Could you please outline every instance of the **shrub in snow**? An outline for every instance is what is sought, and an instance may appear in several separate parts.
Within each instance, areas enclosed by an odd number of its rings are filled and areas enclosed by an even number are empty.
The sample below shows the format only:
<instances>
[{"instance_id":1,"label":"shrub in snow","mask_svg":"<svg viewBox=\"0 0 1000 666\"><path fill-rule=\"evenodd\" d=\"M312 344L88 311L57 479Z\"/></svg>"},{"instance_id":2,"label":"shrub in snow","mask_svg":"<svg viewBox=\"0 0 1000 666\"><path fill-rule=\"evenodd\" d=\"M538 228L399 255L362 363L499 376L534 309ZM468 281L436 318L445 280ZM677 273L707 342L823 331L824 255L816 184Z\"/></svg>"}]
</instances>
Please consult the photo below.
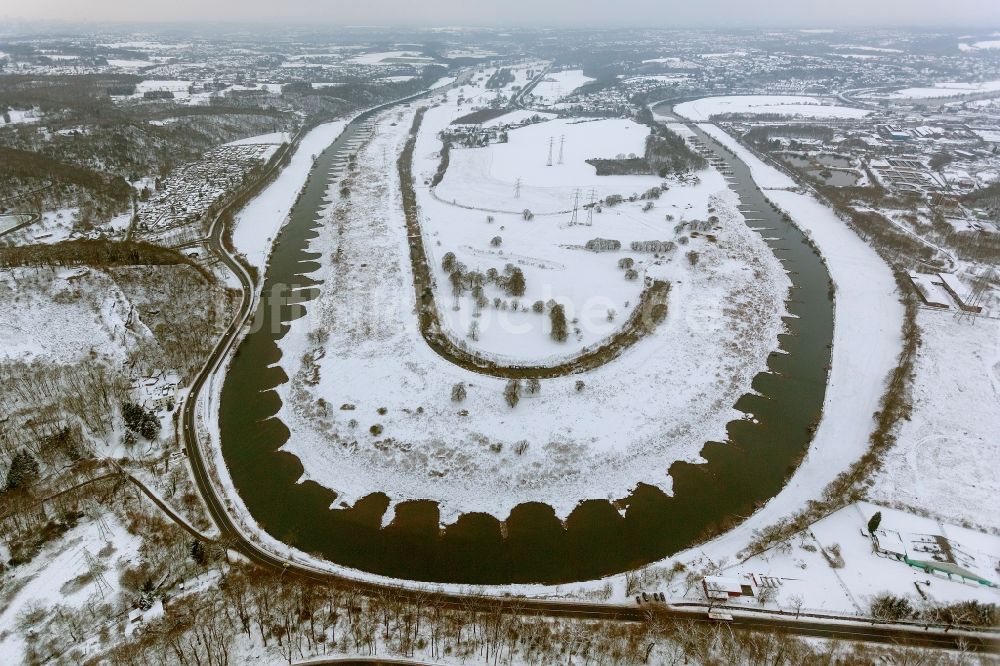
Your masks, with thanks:
<instances>
[{"instance_id":1,"label":"shrub in snow","mask_svg":"<svg viewBox=\"0 0 1000 666\"><path fill-rule=\"evenodd\" d=\"M582 380L576 380L575 384L575 388L577 392L582 392L585 387L585 382Z\"/></svg>"},{"instance_id":2,"label":"shrub in snow","mask_svg":"<svg viewBox=\"0 0 1000 666\"><path fill-rule=\"evenodd\" d=\"M505 287L508 294L512 296L523 296L526 288L524 275L520 268L508 264L506 270L508 273L505 283Z\"/></svg>"},{"instance_id":3,"label":"shrub in snow","mask_svg":"<svg viewBox=\"0 0 1000 666\"><path fill-rule=\"evenodd\" d=\"M148 440L152 440L156 438L161 428L161 423L153 411L147 411L141 406L135 403L125 402L122 409L123 417L126 427L138 433L144 438Z\"/></svg>"},{"instance_id":4,"label":"shrub in snow","mask_svg":"<svg viewBox=\"0 0 1000 666\"><path fill-rule=\"evenodd\" d=\"M505 399L509 407L514 408L520 400L520 385L517 379L510 379L505 387L504 394Z\"/></svg>"},{"instance_id":5,"label":"shrub in snow","mask_svg":"<svg viewBox=\"0 0 1000 666\"><path fill-rule=\"evenodd\" d=\"M452 386L451 397L452 401L457 402L463 402L467 395L467 392L464 384L460 382Z\"/></svg>"},{"instance_id":6,"label":"shrub in snow","mask_svg":"<svg viewBox=\"0 0 1000 666\"><path fill-rule=\"evenodd\" d=\"M525 221L529 221L533 219L534 216L532 212L528 209L524 209L522 212L522 216Z\"/></svg>"},{"instance_id":7,"label":"shrub in snow","mask_svg":"<svg viewBox=\"0 0 1000 666\"><path fill-rule=\"evenodd\" d=\"M515 445L514 450L517 455L522 455L528 450L529 444L527 440L521 440Z\"/></svg>"},{"instance_id":8,"label":"shrub in snow","mask_svg":"<svg viewBox=\"0 0 1000 666\"><path fill-rule=\"evenodd\" d=\"M880 510L869 519L867 527L870 534L874 534L874 533L878 528L880 524L882 518Z\"/></svg>"},{"instance_id":9,"label":"shrub in snow","mask_svg":"<svg viewBox=\"0 0 1000 666\"><path fill-rule=\"evenodd\" d=\"M560 304L554 304L550 310L551 333L551 337L558 342L563 342L568 338L567 323L563 306Z\"/></svg>"},{"instance_id":10,"label":"shrub in snow","mask_svg":"<svg viewBox=\"0 0 1000 666\"><path fill-rule=\"evenodd\" d=\"M686 256L691 266L697 265L700 256L698 252L692 250L687 252Z\"/></svg>"},{"instance_id":11,"label":"shrub in snow","mask_svg":"<svg viewBox=\"0 0 1000 666\"><path fill-rule=\"evenodd\" d=\"M383 431L382 425L378 424L373 424L369 429L370 433L374 436L379 436Z\"/></svg>"},{"instance_id":12,"label":"shrub in snow","mask_svg":"<svg viewBox=\"0 0 1000 666\"><path fill-rule=\"evenodd\" d=\"M29 487L38 478L40 470L38 461L25 449L21 449L13 458L6 477L5 490L15 490Z\"/></svg>"},{"instance_id":13,"label":"shrub in snow","mask_svg":"<svg viewBox=\"0 0 1000 666\"><path fill-rule=\"evenodd\" d=\"M443 270L448 273L452 273L454 269L456 261L456 255L452 252L448 252L442 257L442 261L441 265Z\"/></svg>"},{"instance_id":14,"label":"shrub in snow","mask_svg":"<svg viewBox=\"0 0 1000 666\"><path fill-rule=\"evenodd\" d=\"M596 238L586 241L585 248L588 250L596 252L616 251L621 248L621 242L615 239Z\"/></svg>"},{"instance_id":15,"label":"shrub in snow","mask_svg":"<svg viewBox=\"0 0 1000 666\"><path fill-rule=\"evenodd\" d=\"M633 269L630 269L625 272L625 279L632 281L637 279L638 275L637 271Z\"/></svg>"},{"instance_id":16,"label":"shrub in snow","mask_svg":"<svg viewBox=\"0 0 1000 666\"><path fill-rule=\"evenodd\" d=\"M634 264L634 260L630 257L625 257L618 260L618 268L625 270L633 268Z\"/></svg>"},{"instance_id":17,"label":"shrub in snow","mask_svg":"<svg viewBox=\"0 0 1000 666\"><path fill-rule=\"evenodd\" d=\"M671 251L676 247L674 241L668 241L651 240L647 241L634 241L629 245L633 251L654 253L667 252Z\"/></svg>"},{"instance_id":18,"label":"shrub in snow","mask_svg":"<svg viewBox=\"0 0 1000 666\"><path fill-rule=\"evenodd\" d=\"M532 306L532 310L536 313L540 313L544 312L545 304L540 300L534 302Z\"/></svg>"},{"instance_id":19,"label":"shrub in snow","mask_svg":"<svg viewBox=\"0 0 1000 666\"><path fill-rule=\"evenodd\" d=\"M494 236L491 240L490 242L491 246L495 247L499 247L502 243L502 238L499 236Z\"/></svg>"},{"instance_id":20,"label":"shrub in snow","mask_svg":"<svg viewBox=\"0 0 1000 666\"><path fill-rule=\"evenodd\" d=\"M539 379L535 378L529 378L526 383L526 391L528 395L534 395L540 392L541 385Z\"/></svg>"},{"instance_id":21,"label":"shrub in snow","mask_svg":"<svg viewBox=\"0 0 1000 666\"><path fill-rule=\"evenodd\" d=\"M871 613L874 618L880 620L896 621L909 619L915 616L916 610L910 601L905 597L898 597L888 593L884 593L876 596L871 603Z\"/></svg>"}]
</instances>

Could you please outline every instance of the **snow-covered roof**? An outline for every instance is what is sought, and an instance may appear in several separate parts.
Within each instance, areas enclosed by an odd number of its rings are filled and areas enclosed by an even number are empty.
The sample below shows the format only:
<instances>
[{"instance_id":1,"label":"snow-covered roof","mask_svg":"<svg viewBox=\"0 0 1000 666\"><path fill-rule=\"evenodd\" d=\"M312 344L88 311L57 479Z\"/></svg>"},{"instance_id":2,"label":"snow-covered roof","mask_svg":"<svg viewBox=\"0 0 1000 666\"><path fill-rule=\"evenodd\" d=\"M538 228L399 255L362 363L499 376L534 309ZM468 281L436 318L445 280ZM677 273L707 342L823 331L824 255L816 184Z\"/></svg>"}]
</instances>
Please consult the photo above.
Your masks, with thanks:
<instances>
[{"instance_id":1,"label":"snow-covered roof","mask_svg":"<svg viewBox=\"0 0 1000 666\"><path fill-rule=\"evenodd\" d=\"M742 594L742 587L738 578L718 576L708 576L704 578L704 584L706 591L710 594L714 592L730 594Z\"/></svg>"}]
</instances>

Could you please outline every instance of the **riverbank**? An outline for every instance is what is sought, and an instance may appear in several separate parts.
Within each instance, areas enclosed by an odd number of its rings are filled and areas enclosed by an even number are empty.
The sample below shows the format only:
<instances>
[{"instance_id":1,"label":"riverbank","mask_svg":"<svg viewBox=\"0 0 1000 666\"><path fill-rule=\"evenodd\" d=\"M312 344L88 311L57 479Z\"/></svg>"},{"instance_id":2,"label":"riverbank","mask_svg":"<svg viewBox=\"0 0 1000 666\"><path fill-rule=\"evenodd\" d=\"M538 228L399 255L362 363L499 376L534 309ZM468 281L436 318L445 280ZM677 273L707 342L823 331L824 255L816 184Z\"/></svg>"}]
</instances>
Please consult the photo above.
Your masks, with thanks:
<instances>
[{"instance_id":1,"label":"riverbank","mask_svg":"<svg viewBox=\"0 0 1000 666\"><path fill-rule=\"evenodd\" d=\"M430 499L438 505L440 523L451 524L462 514L479 512L506 519L517 506L536 501L552 507L559 518L568 517L583 499L627 497L638 482L671 492L670 465L677 460L699 462L705 441L726 441L729 421L754 418L733 408L777 348L788 278L758 234L748 229L719 173L705 171L698 192L716 191L705 200L719 219L714 241L692 237L688 248L698 252L697 264L682 255L650 266L675 287L664 324L608 365L582 374L544 380L538 394L525 395L514 410L504 404L504 383L443 362L418 335L409 287L412 277L398 183L384 176L381 155L400 150L412 115L383 117L372 143L359 154L348 197L335 202L310 249L338 258L309 276L322 283L319 300L280 342L283 368L292 381L277 388L283 405L278 415L292 433L284 449L302 460L305 478L337 491L337 502L352 505L374 493L386 493L391 500L381 524L392 524L398 502ZM450 399L453 385L463 384L467 396L458 405ZM344 377L368 378L362 382L343 382Z\"/></svg>"},{"instance_id":2,"label":"riverbank","mask_svg":"<svg viewBox=\"0 0 1000 666\"><path fill-rule=\"evenodd\" d=\"M780 522L820 498L823 489L867 451L887 379L896 366L902 347L903 307L896 294L896 283L891 270L882 258L829 209L810 195L792 191L796 184L786 175L766 164L715 125L701 123L696 126L735 154L749 167L755 181L767 198L784 211L815 245L826 263L835 294L834 332L830 373L822 416L807 455L786 486L760 509L736 528L700 547L677 555L680 560L706 555L711 558L732 557L753 540L756 532Z\"/></svg>"},{"instance_id":3,"label":"riverbank","mask_svg":"<svg viewBox=\"0 0 1000 666\"><path fill-rule=\"evenodd\" d=\"M347 124L348 120L339 120L317 125L302 138L289 163L283 167L278 177L244 207L234 218L232 237L235 250L246 258L249 263L260 271L266 266L271 247L278 233L287 220L301 189L309 175L316 157L342 133Z\"/></svg>"}]
</instances>

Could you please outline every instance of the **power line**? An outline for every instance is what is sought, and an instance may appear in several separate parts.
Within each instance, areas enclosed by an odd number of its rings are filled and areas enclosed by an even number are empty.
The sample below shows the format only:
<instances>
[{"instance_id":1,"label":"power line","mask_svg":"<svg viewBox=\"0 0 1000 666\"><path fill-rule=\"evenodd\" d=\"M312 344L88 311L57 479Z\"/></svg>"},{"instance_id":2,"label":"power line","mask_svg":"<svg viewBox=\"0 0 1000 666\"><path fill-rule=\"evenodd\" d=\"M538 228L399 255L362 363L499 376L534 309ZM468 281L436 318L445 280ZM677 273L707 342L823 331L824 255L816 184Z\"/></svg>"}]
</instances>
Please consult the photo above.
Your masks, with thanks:
<instances>
[{"instance_id":1,"label":"power line","mask_svg":"<svg viewBox=\"0 0 1000 666\"><path fill-rule=\"evenodd\" d=\"M551 167L553 163L552 161L552 157L554 138L550 136L548 151L548 157L546 165Z\"/></svg>"},{"instance_id":2,"label":"power line","mask_svg":"<svg viewBox=\"0 0 1000 666\"><path fill-rule=\"evenodd\" d=\"M565 135L561 135L560 140L558 162L558 164L562 165L564 161L563 157L564 155L564 151Z\"/></svg>"},{"instance_id":3,"label":"power line","mask_svg":"<svg viewBox=\"0 0 1000 666\"><path fill-rule=\"evenodd\" d=\"M571 219L569 224L572 226L578 224L578 210L579 206L580 190L576 189L574 192L574 200Z\"/></svg>"}]
</instances>

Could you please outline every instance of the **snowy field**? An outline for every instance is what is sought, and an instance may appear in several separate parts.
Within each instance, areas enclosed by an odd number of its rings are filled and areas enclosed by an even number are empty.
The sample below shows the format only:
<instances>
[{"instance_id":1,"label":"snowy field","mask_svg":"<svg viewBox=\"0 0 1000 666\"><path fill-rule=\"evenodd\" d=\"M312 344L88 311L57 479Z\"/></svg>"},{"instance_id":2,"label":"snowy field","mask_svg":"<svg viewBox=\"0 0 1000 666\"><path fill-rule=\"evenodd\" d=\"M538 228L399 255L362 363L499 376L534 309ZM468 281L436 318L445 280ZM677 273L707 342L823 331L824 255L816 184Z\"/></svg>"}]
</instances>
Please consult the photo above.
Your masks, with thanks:
<instances>
[{"instance_id":1,"label":"snowy field","mask_svg":"<svg viewBox=\"0 0 1000 666\"><path fill-rule=\"evenodd\" d=\"M975 599L987 603L1000 603L1000 590L928 573L896 560L875 553L867 529L868 519L878 511L883 516L876 534L883 545L902 544L912 559L932 560L932 555L924 551L936 535L946 538L956 553L959 565L987 579L996 581L1000 538L877 505L862 502L845 507L822 519L791 539L785 547L776 547L742 562L714 571L717 575L763 583L754 597L741 597L729 602L731 606L846 615L868 615L873 597L886 592L909 598L915 608ZM700 585L688 587L679 580L669 588L669 598L704 602L705 597ZM770 587L772 598L761 600L760 589Z\"/></svg>"},{"instance_id":2,"label":"snowy field","mask_svg":"<svg viewBox=\"0 0 1000 666\"><path fill-rule=\"evenodd\" d=\"M248 137L230 142L223 145L245 145L268 144L274 144L278 145L292 141L290 132L275 132L266 134Z\"/></svg>"},{"instance_id":3,"label":"snowy field","mask_svg":"<svg viewBox=\"0 0 1000 666\"><path fill-rule=\"evenodd\" d=\"M1000 322L994 319L957 320L955 310L941 311L922 309L918 317L922 341L915 368L912 417L901 424L896 444L890 452L870 494L874 500L889 504L897 502L927 510L956 522L966 521L1000 530L1000 508L996 501L1000 488L996 465L983 463L1000 461L1000 377Z\"/></svg>"},{"instance_id":4,"label":"snowy field","mask_svg":"<svg viewBox=\"0 0 1000 666\"><path fill-rule=\"evenodd\" d=\"M959 49L963 51L988 50L995 49L1000 49L1000 40L983 40L972 43L971 45L967 43L959 43Z\"/></svg>"},{"instance_id":5,"label":"snowy field","mask_svg":"<svg viewBox=\"0 0 1000 666\"><path fill-rule=\"evenodd\" d=\"M12 628L18 625L18 618L35 606L50 609L58 605L79 609L90 603L99 604L112 602L120 590L118 571L139 561L140 538L131 534L115 519L107 518L103 526L97 522L88 522L72 529L54 543L46 546L29 564L15 568L12 576L3 575L4 596L0 596L0 627ZM0 664L23 664L25 645L18 631L0 632ZM97 643L97 631L88 632L87 640ZM102 593L96 576L101 576L107 585ZM87 559L88 553L98 570L92 569Z\"/></svg>"},{"instance_id":6,"label":"snowy field","mask_svg":"<svg viewBox=\"0 0 1000 666\"><path fill-rule=\"evenodd\" d=\"M634 259L640 276L660 277L661 267L654 265L652 254L628 252L632 241L675 240L674 226L683 220L708 219L709 197L726 186L719 175L709 171L697 186L675 186L655 201L651 211L642 212L643 202L629 202L594 213L591 225L570 223L577 190L582 204L614 194L628 197L664 183L656 176L598 176L586 159L642 152L649 128L625 119L591 120L563 119L529 125L509 132L509 142L471 149L451 149L448 173L433 194L425 187L417 187L424 228L430 242L425 245L435 272L437 298L449 332L483 354L515 363L551 363L598 344L617 331L635 307L642 289L642 279L627 281L616 263L625 255ZM578 329L565 344L550 339L548 316L530 311L488 309L477 318L471 296L455 301L447 273L440 267L443 256L450 251L471 270L503 272L509 262L525 271L527 292L516 301L526 310L535 302L553 299L566 307L568 319L579 318ZM426 182L437 168L441 143L437 136L460 111L454 103L445 103L427 111L415 151L414 170L418 183ZM620 241L623 251L595 253L583 247L592 238L607 238ZM546 165L549 136L557 137L552 167ZM486 297L510 301L500 289L487 288ZM526 222L519 211L527 208L538 216ZM473 324L479 329L479 340L466 339ZM565 138L562 164L558 161L561 137ZM588 211L580 209L577 220L587 222ZM496 236L503 240L498 248L489 243ZM524 181L515 198L515 181ZM614 310L615 320L608 322L607 311Z\"/></svg>"},{"instance_id":7,"label":"snowy field","mask_svg":"<svg viewBox=\"0 0 1000 666\"><path fill-rule=\"evenodd\" d=\"M533 105L544 106L552 105L571 94L578 88L595 80L584 75L582 70L565 70L557 72L550 72L537 84L530 94L530 100Z\"/></svg>"},{"instance_id":8,"label":"snowy field","mask_svg":"<svg viewBox=\"0 0 1000 666\"><path fill-rule=\"evenodd\" d=\"M395 64L399 62L406 62L415 64L428 63L433 62L433 59L422 55L418 52L414 51L388 51L384 52L376 52L359 54L348 61L357 64L375 65L382 64Z\"/></svg>"},{"instance_id":9,"label":"snowy field","mask_svg":"<svg viewBox=\"0 0 1000 666\"><path fill-rule=\"evenodd\" d=\"M550 120L556 117L555 114L546 112L527 109L517 109L500 116L484 122L479 125L483 128L505 125L516 125L527 121L537 116L546 120Z\"/></svg>"},{"instance_id":10,"label":"snowy field","mask_svg":"<svg viewBox=\"0 0 1000 666\"><path fill-rule=\"evenodd\" d=\"M901 347L902 307L895 294L896 286L892 273L879 255L851 230L828 208L810 196L787 190L796 184L781 172L758 159L717 126L700 123L699 127L731 149L747 163L754 179L773 203L789 214L793 221L815 244L826 262L835 290L835 318L831 364L822 417L807 455L784 488L741 525L703 546L678 554L677 559L692 560L706 555L716 560L731 558L752 539L755 531L770 526L819 497L823 488L867 450L869 436L874 426L873 415L879 408L887 377L896 364Z\"/></svg>"},{"instance_id":11,"label":"snowy field","mask_svg":"<svg viewBox=\"0 0 1000 666\"><path fill-rule=\"evenodd\" d=\"M153 337L137 316L125 327L132 305L114 282L103 272L86 268L66 268L49 271L18 268L0 270L0 300L15 308L17 315L0 319L0 361L45 359L48 363L67 364L89 358L104 358L119 363L125 360L125 351L117 342L125 338L134 339L136 335Z\"/></svg>"},{"instance_id":12,"label":"snowy field","mask_svg":"<svg viewBox=\"0 0 1000 666\"><path fill-rule=\"evenodd\" d=\"M40 122L43 116L36 107L31 109L6 109L6 113L0 113L0 126L8 125L27 124Z\"/></svg>"},{"instance_id":13,"label":"snowy field","mask_svg":"<svg viewBox=\"0 0 1000 666\"><path fill-rule=\"evenodd\" d=\"M850 107L827 104L818 98L805 96L762 95L728 96L708 97L679 104L674 109L677 114L696 122L709 121L712 115L729 113L752 114L777 114L813 118L860 118L868 115L870 111Z\"/></svg>"},{"instance_id":14,"label":"snowy field","mask_svg":"<svg viewBox=\"0 0 1000 666\"><path fill-rule=\"evenodd\" d=\"M284 223L312 167L313 160L340 135L348 122L341 120L323 124L313 129L302 139L289 164L283 167L278 177L237 214L233 234L233 242L237 251L247 257L251 264L260 268L266 265L273 240Z\"/></svg>"},{"instance_id":15,"label":"snowy field","mask_svg":"<svg viewBox=\"0 0 1000 666\"><path fill-rule=\"evenodd\" d=\"M670 490L667 468L674 460L696 460L705 441L725 439L725 423L744 416L732 408L776 347L789 280L758 234L748 229L719 173L704 170L699 186L674 186L668 194L681 214L688 205L703 220L710 204L719 218L714 243L701 236L685 247L701 254L695 266L680 252L646 260L645 270L672 283L666 321L612 363L589 373L542 382L539 394L525 396L513 411L503 401L504 382L464 371L435 355L416 331L408 250L396 179L382 167L382 153L400 150L412 115L382 115L374 140L362 151L349 202L331 191L332 207L313 247L328 257L338 252L342 258L309 277L324 281L320 297L281 341L282 366L292 381L278 388L283 404L279 416L293 433L284 449L301 458L307 477L337 491L348 504L374 491L388 491L392 500L431 499L440 502L444 523L467 511L483 511L504 519L516 503L544 501L565 517L580 499L624 497L640 481ZM504 246L561 257L567 275L587 284L590 269L564 255L535 236L563 234L560 216L533 223L500 215L488 226L484 214L433 202L425 188L417 190L425 221L425 245L437 255L447 244L486 247L493 232L505 235ZM662 198L653 213L641 214L638 202L599 214L589 231L638 229L646 214L649 234L675 233L662 219L669 206ZM443 104L429 111L417 150L415 173L436 167L433 127L467 111ZM523 264L529 286L556 261L543 255L544 267ZM459 404L451 401L452 386L463 382L468 396ZM465 257L486 269L489 256L463 250ZM623 252L597 256L612 267ZM365 377L365 381L343 382L344 377ZM616 267L606 271L622 282ZM329 331L326 342L316 331Z\"/></svg>"},{"instance_id":16,"label":"snowy field","mask_svg":"<svg viewBox=\"0 0 1000 666\"><path fill-rule=\"evenodd\" d=\"M573 208L575 192L580 189L580 205L588 203L591 189L599 200L611 194L629 195L642 192L661 183L656 176L597 176L594 167L584 160L643 154L648 128L626 119L595 120L568 118L529 125L510 132L508 142L477 148L451 150L449 170L434 192L440 200L482 210L484 215L498 211L519 212L529 208L536 216L568 212ZM427 112L425 120L428 132L422 132L417 154L422 171L429 167L436 169L437 161L434 157L441 147L435 132L448 126L452 112L446 104ZM552 165L548 166L550 138L552 142ZM515 197L515 186L519 178L521 182L520 193ZM558 162L562 144L563 164Z\"/></svg>"},{"instance_id":17,"label":"snowy field","mask_svg":"<svg viewBox=\"0 0 1000 666\"><path fill-rule=\"evenodd\" d=\"M923 99L946 98L985 93L1000 93L1000 80L982 82L947 82L937 83L930 87L917 87L901 89L888 94L872 95L873 98L878 97L892 99Z\"/></svg>"}]
</instances>

